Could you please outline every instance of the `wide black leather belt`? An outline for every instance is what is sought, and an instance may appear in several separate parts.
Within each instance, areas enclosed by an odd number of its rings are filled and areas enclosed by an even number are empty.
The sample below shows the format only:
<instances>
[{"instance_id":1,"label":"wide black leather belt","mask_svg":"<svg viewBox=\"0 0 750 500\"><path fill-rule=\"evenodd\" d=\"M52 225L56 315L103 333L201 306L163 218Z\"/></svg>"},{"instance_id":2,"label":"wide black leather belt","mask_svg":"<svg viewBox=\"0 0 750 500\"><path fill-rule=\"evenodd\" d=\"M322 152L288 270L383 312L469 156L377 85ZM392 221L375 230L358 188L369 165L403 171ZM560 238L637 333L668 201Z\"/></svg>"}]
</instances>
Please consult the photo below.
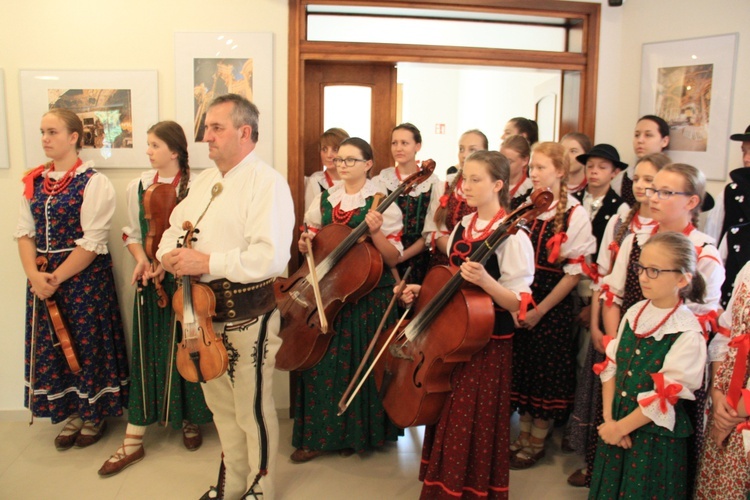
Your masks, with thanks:
<instances>
[{"instance_id":1,"label":"wide black leather belt","mask_svg":"<svg viewBox=\"0 0 750 500\"><path fill-rule=\"evenodd\" d=\"M244 284L231 282L225 279L214 280L208 283L216 298L216 315L213 320L219 322L229 322L252 319L260 316L274 309L276 305L273 289L274 278L270 278L261 282Z\"/></svg>"}]
</instances>

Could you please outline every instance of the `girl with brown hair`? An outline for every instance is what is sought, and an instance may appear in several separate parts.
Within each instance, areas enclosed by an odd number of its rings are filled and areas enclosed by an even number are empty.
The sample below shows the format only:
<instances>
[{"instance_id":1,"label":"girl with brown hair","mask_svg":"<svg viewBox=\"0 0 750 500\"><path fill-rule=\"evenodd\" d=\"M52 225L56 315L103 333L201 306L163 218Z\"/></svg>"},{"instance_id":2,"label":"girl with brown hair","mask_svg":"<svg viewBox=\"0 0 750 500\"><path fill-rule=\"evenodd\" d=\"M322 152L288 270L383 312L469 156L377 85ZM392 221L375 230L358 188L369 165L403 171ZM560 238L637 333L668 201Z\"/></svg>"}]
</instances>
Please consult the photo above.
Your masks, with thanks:
<instances>
[{"instance_id":1,"label":"girl with brown hair","mask_svg":"<svg viewBox=\"0 0 750 500\"><path fill-rule=\"evenodd\" d=\"M522 304L518 316L519 329L514 337L513 382L512 402L520 414L520 436L511 446L511 469L524 469L532 466L545 455L544 442L553 420L565 421L572 407L575 389L575 367L576 343L570 332L570 322L573 315L573 298L570 292L576 287L583 271L582 264L587 256L594 252L596 241L592 234L589 217L576 199L567 194L567 173L563 147L558 143L544 142L534 146L531 158L530 175L535 189L549 188L555 196L552 207L532 222L530 239L535 249L535 276L532 290L534 309L525 310L529 304Z\"/></svg>"}]
</instances>

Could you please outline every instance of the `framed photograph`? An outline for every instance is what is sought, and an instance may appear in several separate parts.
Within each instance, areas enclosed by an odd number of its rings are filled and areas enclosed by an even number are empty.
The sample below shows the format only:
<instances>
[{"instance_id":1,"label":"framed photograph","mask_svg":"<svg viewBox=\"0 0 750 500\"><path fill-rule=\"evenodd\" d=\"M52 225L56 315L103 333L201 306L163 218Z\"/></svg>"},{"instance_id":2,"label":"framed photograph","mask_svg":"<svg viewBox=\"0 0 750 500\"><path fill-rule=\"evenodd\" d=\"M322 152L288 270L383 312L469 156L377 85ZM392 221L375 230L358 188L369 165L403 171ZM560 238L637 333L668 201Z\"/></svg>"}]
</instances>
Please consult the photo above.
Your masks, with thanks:
<instances>
[{"instance_id":1,"label":"framed photograph","mask_svg":"<svg viewBox=\"0 0 750 500\"><path fill-rule=\"evenodd\" d=\"M256 150L261 159L273 166L273 82L272 65L273 50L271 33L175 33L176 120L184 129L187 135L191 167L206 168L214 165L208 156L208 145L203 142L204 124L207 106L215 97L229 93L236 93L244 96L258 106L260 112L258 144Z\"/></svg>"},{"instance_id":2,"label":"framed photograph","mask_svg":"<svg viewBox=\"0 0 750 500\"><path fill-rule=\"evenodd\" d=\"M6 112L6 104L4 78L4 71L0 68L0 168L5 169L10 168L9 145Z\"/></svg>"},{"instance_id":3,"label":"framed photograph","mask_svg":"<svg viewBox=\"0 0 750 500\"><path fill-rule=\"evenodd\" d=\"M663 118L670 124L670 145L666 152L673 161L690 164L702 170L708 179L722 181L726 178L731 116L732 94L735 71L738 37L737 33L708 37L644 44L642 56L640 115L653 114Z\"/></svg>"},{"instance_id":4,"label":"framed photograph","mask_svg":"<svg viewBox=\"0 0 750 500\"><path fill-rule=\"evenodd\" d=\"M80 155L83 160L93 160L97 168L150 168L146 150L146 133L149 127L158 121L157 71L92 71L22 70L20 76L26 165L30 167L47 161L39 142L39 126L42 115L50 109L56 107L72 109L81 118L84 128L83 146Z\"/></svg>"}]
</instances>

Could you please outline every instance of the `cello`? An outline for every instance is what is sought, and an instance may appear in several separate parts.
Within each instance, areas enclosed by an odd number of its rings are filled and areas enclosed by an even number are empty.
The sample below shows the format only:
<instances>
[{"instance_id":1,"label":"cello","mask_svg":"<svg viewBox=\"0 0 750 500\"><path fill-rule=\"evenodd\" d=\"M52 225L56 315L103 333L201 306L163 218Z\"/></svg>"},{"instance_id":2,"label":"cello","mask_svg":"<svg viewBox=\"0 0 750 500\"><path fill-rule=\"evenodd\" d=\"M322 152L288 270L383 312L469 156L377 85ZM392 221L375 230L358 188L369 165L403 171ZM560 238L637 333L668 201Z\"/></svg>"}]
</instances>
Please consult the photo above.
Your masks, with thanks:
<instances>
[{"instance_id":1,"label":"cello","mask_svg":"<svg viewBox=\"0 0 750 500\"><path fill-rule=\"evenodd\" d=\"M311 251L317 264L315 270L319 280L325 316L332 321L346 302L356 302L372 290L380 280L383 270L382 256L371 243L362 241L369 230L364 220L354 230L343 224L330 224L322 228L312 241ZM282 343L276 357L276 368L287 371L309 369L320 361L327 351L333 332L322 332L309 266L305 262L290 278L278 278L274 284L274 291L281 318L280 336ZM400 195L405 194L429 177L435 168L435 161L425 159L421 169L408 177L375 208L382 214Z\"/></svg>"},{"instance_id":2,"label":"cello","mask_svg":"<svg viewBox=\"0 0 750 500\"><path fill-rule=\"evenodd\" d=\"M225 373L228 367L228 355L222 339L214 332L211 317L216 316L215 307L216 303L214 293L208 285L191 282L191 276L181 276L181 284L173 296L172 305L182 329L182 338L177 351L176 362L179 373L189 382L205 382L219 377ZM184 248L191 248L192 242L196 240L194 235L197 231L189 221L185 221L183 227L186 231L183 241Z\"/></svg>"},{"instance_id":3,"label":"cello","mask_svg":"<svg viewBox=\"0 0 750 500\"><path fill-rule=\"evenodd\" d=\"M65 357L67 363L72 373L77 374L81 371L81 367L76 350L73 337L65 320L61 313L55 300L51 297L44 300L47 311L47 318L50 331L54 332L57 342L52 345L60 346ZM37 256L36 263L40 271L45 272L48 265L47 259L43 256Z\"/></svg>"},{"instance_id":4,"label":"cello","mask_svg":"<svg viewBox=\"0 0 750 500\"><path fill-rule=\"evenodd\" d=\"M414 317L393 327L385 338L381 351L385 354L375 362L375 378L386 413L396 425L402 428L436 423L451 389L451 375L457 364L468 360L488 343L494 329L495 313L492 297L476 286L466 286L458 267L436 266L428 272L414 306ZM547 190L532 193L531 201L510 213L468 260L484 265L503 241L547 209L553 201L553 194Z\"/></svg>"}]
</instances>

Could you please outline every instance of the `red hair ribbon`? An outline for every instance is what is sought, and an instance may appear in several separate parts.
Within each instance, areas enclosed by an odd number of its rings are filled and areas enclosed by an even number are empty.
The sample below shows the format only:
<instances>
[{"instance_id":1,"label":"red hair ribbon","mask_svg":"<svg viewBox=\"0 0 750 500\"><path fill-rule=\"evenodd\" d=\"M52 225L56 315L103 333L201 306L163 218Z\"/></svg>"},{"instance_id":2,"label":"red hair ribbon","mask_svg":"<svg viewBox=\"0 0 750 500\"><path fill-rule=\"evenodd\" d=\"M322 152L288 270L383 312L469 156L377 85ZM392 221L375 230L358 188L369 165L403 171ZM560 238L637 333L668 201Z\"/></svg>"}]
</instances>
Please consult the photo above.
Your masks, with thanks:
<instances>
[{"instance_id":1,"label":"red hair ribbon","mask_svg":"<svg viewBox=\"0 0 750 500\"><path fill-rule=\"evenodd\" d=\"M592 263L589 265L586 260L585 256L581 256L574 259L568 259L568 264L581 264L583 273L587 276L592 279L594 283L598 283L600 276L598 271L598 267L596 263Z\"/></svg>"},{"instance_id":2,"label":"red hair ribbon","mask_svg":"<svg viewBox=\"0 0 750 500\"><path fill-rule=\"evenodd\" d=\"M439 199L440 207L445 208L447 207L447 204L449 199L449 195L442 195Z\"/></svg>"},{"instance_id":3,"label":"red hair ribbon","mask_svg":"<svg viewBox=\"0 0 750 500\"><path fill-rule=\"evenodd\" d=\"M33 196L33 188L34 181L37 177L41 176L43 172L45 167L44 165L40 165L26 173L22 179L22 181L25 185L24 190L24 197L30 201Z\"/></svg>"},{"instance_id":4,"label":"red hair ribbon","mask_svg":"<svg viewBox=\"0 0 750 500\"><path fill-rule=\"evenodd\" d=\"M742 334L731 339L728 347L737 349L734 366L728 389L726 398L729 405L736 410L740 399L745 381L748 352L750 352L750 334Z\"/></svg>"},{"instance_id":5,"label":"red hair ribbon","mask_svg":"<svg viewBox=\"0 0 750 500\"><path fill-rule=\"evenodd\" d=\"M548 263L553 264L558 260L560 252L561 245L567 241L568 237L564 231L555 235L547 241L545 247L549 250L549 254L547 259Z\"/></svg>"},{"instance_id":6,"label":"red hair ribbon","mask_svg":"<svg viewBox=\"0 0 750 500\"><path fill-rule=\"evenodd\" d=\"M717 332L719 328L718 323L718 315L717 311L713 310L704 314L696 315L696 318L700 324L703 330L703 335L705 340L708 340L708 335L709 331L713 332Z\"/></svg>"},{"instance_id":7,"label":"red hair ribbon","mask_svg":"<svg viewBox=\"0 0 750 500\"><path fill-rule=\"evenodd\" d=\"M597 375L599 375L603 372L610 362L613 362L613 360L607 356L604 361L599 363L595 363L592 368L594 373ZM605 351L610 342L614 340L614 338L608 335L604 335L602 339L603 346Z\"/></svg>"},{"instance_id":8,"label":"red hair ribbon","mask_svg":"<svg viewBox=\"0 0 750 500\"><path fill-rule=\"evenodd\" d=\"M615 296L616 296L611 290L609 285L608 284L604 284L601 288L601 294L604 294L606 298L605 301L605 306L610 307L613 305Z\"/></svg>"},{"instance_id":9,"label":"red hair ribbon","mask_svg":"<svg viewBox=\"0 0 750 500\"><path fill-rule=\"evenodd\" d=\"M519 295L521 296L520 306L518 314L518 320L523 322L526 318L526 316L529 306L532 305L536 310L538 307L531 293L523 292Z\"/></svg>"},{"instance_id":10,"label":"red hair ribbon","mask_svg":"<svg viewBox=\"0 0 750 500\"><path fill-rule=\"evenodd\" d=\"M656 394L639 401L639 405L645 408L658 399L660 406L660 411L664 414L668 413L667 403L673 406L676 404L679 399L678 395L681 391L683 386L681 384L675 383L670 384L665 387L664 375L661 371L656 373L652 373L651 376L654 382Z\"/></svg>"}]
</instances>

